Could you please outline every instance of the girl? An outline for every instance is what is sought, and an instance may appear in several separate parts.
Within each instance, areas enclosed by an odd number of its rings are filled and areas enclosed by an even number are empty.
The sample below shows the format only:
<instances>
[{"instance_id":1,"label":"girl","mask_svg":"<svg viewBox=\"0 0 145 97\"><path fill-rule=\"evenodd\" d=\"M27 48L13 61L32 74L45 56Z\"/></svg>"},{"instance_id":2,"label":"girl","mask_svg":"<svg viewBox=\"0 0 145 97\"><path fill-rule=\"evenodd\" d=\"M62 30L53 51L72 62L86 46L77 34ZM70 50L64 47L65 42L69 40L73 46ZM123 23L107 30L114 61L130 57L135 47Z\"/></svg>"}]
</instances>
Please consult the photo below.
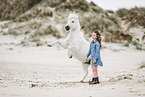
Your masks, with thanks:
<instances>
[{"instance_id":1,"label":"girl","mask_svg":"<svg viewBox=\"0 0 145 97\"><path fill-rule=\"evenodd\" d=\"M98 65L103 66L103 64L101 60L100 54L101 42L101 36L100 31L95 30L92 34L92 38L93 40L90 44L90 48L87 55L86 60L87 62L87 58L91 55L92 70L93 70L94 77L93 77L91 82L88 84L99 84L100 82L99 83L98 72L97 73L98 69L97 71Z\"/></svg>"}]
</instances>

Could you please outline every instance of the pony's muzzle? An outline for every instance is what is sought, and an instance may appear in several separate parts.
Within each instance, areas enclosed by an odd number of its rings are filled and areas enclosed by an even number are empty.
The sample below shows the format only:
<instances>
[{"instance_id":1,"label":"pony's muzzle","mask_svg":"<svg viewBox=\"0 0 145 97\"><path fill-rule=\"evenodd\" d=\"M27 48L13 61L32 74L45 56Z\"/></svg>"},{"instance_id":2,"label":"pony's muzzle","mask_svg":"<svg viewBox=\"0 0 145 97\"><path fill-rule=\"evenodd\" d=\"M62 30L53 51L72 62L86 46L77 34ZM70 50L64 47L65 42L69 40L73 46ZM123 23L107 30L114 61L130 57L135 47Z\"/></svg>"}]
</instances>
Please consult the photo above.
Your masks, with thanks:
<instances>
[{"instance_id":1,"label":"pony's muzzle","mask_svg":"<svg viewBox=\"0 0 145 97\"><path fill-rule=\"evenodd\" d=\"M66 27L65 25L65 28L68 32L70 28L68 24Z\"/></svg>"}]
</instances>

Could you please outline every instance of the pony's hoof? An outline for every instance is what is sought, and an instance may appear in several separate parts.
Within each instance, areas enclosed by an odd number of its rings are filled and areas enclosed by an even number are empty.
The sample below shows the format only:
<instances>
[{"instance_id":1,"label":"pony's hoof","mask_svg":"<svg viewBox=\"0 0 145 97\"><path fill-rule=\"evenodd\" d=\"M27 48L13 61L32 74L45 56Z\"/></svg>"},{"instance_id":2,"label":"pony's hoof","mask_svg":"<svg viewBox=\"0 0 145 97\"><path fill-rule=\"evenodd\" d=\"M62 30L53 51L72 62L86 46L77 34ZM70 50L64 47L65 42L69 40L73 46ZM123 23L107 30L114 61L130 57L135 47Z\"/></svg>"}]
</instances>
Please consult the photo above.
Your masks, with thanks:
<instances>
[{"instance_id":1,"label":"pony's hoof","mask_svg":"<svg viewBox=\"0 0 145 97\"><path fill-rule=\"evenodd\" d=\"M69 58L71 59L73 57L72 54Z\"/></svg>"},{"instance_id":2,"label":"pony's hoof","mask_svg":"<svg viewBox=\"0 0 145 97\"><path fill-rule=\"evenodd\" d=\"M49 44L46 46L51 47L53 46Z\"/></svg>"}]
</instances>

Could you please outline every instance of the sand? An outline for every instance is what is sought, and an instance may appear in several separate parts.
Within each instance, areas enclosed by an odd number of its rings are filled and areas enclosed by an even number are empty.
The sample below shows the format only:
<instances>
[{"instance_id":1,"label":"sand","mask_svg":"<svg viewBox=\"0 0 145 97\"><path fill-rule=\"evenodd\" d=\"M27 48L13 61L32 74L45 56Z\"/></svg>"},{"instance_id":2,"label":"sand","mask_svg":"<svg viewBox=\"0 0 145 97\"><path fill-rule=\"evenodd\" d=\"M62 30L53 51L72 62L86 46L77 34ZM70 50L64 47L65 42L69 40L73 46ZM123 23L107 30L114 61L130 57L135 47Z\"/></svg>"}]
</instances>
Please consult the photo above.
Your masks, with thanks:
<instances>
[{"instance_id":1,"label":"sand","mask_svg":"<svg viewBox=\"0 0 145 97\"><path fill-rule=\"evenodd\" d=\"M76 58L69 59L67 55L67 50L57 45L51 48L46 46L34 47L31 46L27 47L18 46L11 44L12 42L17 44L21 38L17 39L10 37L4 36L0 36L0 93L0 97L141 97L145 96L145 69L143 64L145 63L145 51L136 50L133 46L125 47L121 44L103 43L104 48L101 51L101 55L104 66L98 68L99 72L100 84L96 85L90 85L87 83L91 80L92 76L91 65L89 68L89 73L83 84L80 81L83 76L82 63L75 59ZM48 41L54 40L56 38L50 38Z\"/></svg>"}]
</instances>

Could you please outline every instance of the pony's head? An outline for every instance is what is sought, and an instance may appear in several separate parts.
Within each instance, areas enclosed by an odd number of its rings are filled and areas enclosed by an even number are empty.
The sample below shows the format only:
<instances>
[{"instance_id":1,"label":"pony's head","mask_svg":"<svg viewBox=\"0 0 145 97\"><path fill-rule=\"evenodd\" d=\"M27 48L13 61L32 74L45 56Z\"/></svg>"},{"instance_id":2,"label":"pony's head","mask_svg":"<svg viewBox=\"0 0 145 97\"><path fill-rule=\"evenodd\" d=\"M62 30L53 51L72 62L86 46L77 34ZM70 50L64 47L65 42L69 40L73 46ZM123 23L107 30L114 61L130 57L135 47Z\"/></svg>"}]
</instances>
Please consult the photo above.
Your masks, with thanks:
<instances>
[{"instance_id":1,"label":"pony's head","mask_svg":"<svg viewBox=\"0 0 145 97\"><path fill-rule=\"evenodd\" d=\"M65 27L65 28L67 31L71 30L80 29L80 24L78 19L78 15L74 12L72 13L70 13L68 18L68 22Z\"/></svg>"}]
</instances>

